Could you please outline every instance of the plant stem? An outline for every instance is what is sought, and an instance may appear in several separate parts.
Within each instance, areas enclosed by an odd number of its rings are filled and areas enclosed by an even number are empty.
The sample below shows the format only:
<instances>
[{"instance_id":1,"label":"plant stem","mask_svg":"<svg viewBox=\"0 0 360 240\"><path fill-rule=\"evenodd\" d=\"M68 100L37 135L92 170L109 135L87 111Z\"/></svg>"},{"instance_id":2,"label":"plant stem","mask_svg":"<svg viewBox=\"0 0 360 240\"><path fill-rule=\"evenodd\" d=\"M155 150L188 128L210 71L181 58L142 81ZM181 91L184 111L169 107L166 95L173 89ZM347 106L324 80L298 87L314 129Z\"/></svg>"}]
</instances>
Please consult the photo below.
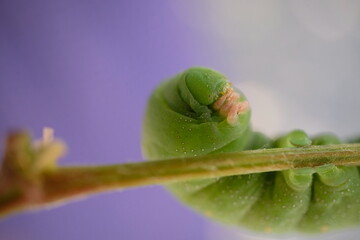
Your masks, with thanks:
<instances>
[{"instance_id":1,"label":"plant stem","mask_svg":"<svg viewBox=\"0 0 360 240\"><path fill-rule=\"evenodd\" d=\"M86 166L62 167L42 173L37 183L31 185L31 195L28 190L26 194L22 193L20 185L15 185L11 188L5 188L0 185L0 216L27 209L37 208L52 203L60 203L66 200L87 196L91 194L118 189L155 184L168 184L179 181L207 178L221 177L233 175L256 173L301 168L312 168L329 164L345 166L353 166L360 165L360 144L339 144L337 145L313 146L298 148L277 148L245 151L233 153L225 153L185 158L176 158L168 160L124 164L104 166Z\"/></svg>"}]
</instances>

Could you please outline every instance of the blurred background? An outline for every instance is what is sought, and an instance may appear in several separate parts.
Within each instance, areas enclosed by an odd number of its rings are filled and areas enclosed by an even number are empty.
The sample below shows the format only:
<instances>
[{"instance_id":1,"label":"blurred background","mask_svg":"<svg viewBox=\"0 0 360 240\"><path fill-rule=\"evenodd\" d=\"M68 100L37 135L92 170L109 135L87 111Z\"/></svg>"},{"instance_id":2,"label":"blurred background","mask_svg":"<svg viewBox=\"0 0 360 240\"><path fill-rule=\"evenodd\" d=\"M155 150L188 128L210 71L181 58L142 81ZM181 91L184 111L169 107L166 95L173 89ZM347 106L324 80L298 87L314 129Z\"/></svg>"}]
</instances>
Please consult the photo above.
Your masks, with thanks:
<instances>
[{"instance_id":1,"label":"blurred background","mask_svg":"<svg viewBox=\"0 0 360 240\"><path fill-rule=\"evenodd\" d=\"M243 1L217 1L213 0L191 1L90 1L0 0L0 137L2 141L8 131L15 128L26 128L36 137L40 137L42 128L48 126L55 128L55 135L67 142L69 150L61 165L88 165L132 162L142 160L140 148L142 116L150 93L160 82L191 66L206 66L224 73L249 98L253 111L253 126L272 136L300 127L311 134L327 131L335 132L344 139L360 133L360 93L360 0L303 1L267 0ZM197 239L226 239L246 239L212 223L183 206L160 186L154 186L104 194L49 210L21 214L0 220L0 239L8 240L119 239L135 240L142 239Z\"/></svg>"}]
</instances>

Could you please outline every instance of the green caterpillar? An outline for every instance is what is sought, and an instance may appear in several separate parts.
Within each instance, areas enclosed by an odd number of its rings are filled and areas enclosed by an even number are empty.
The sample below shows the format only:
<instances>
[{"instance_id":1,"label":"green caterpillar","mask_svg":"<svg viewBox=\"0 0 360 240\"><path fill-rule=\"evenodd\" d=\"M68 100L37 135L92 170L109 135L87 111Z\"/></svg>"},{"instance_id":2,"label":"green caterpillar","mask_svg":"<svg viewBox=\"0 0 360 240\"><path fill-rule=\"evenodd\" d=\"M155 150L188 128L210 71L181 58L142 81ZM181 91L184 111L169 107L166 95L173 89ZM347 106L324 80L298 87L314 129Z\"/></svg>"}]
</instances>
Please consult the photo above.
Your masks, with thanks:
<instances>
[{"instance_id":1,"label":"green caterpillar","mask_svg":"<svg viewBox=\"0 0 360 240\"><path fill-rule=\"evenodd\" d=\"M335 229L355 226L360 223L360 180L358 167L340 167L329 165L312 169L300 169L277 172L269 172L181 182L169 185L169 189L186 204L209 217L225 223L237 225L260 232L287 232L291 231L310 232L324 232ZM200 68L191 68L161 84L154 92L149 101L143 127L143 139L142 146L145 157L150 160L192 156L264 148L280 148L301 147L313 144L317 145L336 144L340 143L339 139L331 134L321 135L311 139L302 130L295 130L284 136L273 140L260 133L252 131L250 124L250 109L244 94L233 88L225 76L212 69Z\"/></svg>"}]
</instances>

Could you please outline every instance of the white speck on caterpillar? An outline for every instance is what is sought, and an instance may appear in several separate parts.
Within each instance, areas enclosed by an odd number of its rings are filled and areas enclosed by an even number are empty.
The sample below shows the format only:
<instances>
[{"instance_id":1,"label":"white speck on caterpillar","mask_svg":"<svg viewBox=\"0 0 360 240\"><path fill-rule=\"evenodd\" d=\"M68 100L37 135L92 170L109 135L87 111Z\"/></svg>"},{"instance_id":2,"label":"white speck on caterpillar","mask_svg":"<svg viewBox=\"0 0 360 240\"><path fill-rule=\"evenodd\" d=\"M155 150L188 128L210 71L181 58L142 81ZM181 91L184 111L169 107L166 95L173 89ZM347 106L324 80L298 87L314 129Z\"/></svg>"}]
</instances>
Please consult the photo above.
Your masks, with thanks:
<instances>
[{"instance_id":1,"label":"white speck on caterpillar","mask_svg":"<svg viewBox=\"0 0 360 240\"><path fill-rule=\"evenodd\" d=\"M238 119L238 115L245 112L249 110L249 105L248 101L239 102L240 96L237 92L235 92L233 88L229 87L228 87L225 93L213 104L213 108L217 111L219 111L219 114L227 118L227 122L232 125L236 123Z\"/></svg>"}]
</instances>

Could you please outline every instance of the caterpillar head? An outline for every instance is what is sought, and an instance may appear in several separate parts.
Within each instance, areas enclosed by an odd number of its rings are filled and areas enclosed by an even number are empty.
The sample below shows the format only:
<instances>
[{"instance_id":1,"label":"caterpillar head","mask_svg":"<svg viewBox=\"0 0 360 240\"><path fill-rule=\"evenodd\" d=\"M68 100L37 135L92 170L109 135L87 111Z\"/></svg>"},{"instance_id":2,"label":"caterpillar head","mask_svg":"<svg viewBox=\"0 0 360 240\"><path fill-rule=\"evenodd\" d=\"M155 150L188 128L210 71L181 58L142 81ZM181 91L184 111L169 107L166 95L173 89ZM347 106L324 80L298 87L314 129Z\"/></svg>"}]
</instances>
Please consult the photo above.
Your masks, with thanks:
<instances>
[{"instance_id":1,"label":"caterpillar head","mask_svg":"<svg viewBox=\"0 0 360 240\"><path fill-rule=\"evenodd\" d=\"M211 116L217 115L225 118L230 125L235 125L238 121L238 116L249 111L249 106L248 102L243 95L239 91L235 90L225 76L220 73L210 69L198 67L187 69L184 73L183 72L179 86L180 94L182 98L191 108L194 112L199 114L199 118L204 118L207 122Z\"/></svg>"},{"instance_id":2,"label":"caterpillar head","mask_svg":"<svg viewBox=\"0 0 360 240\"><path fill-rule=\"evenodd\" d=\"M187 70L162 83L153 93L149 100L146 113L144 118L142 147L144 155L148 159L155 159L182 156L197 156L212 153L228 151L235 151L232 149L242 149L247 144L248 138L251 132L249 125L250 117L250 110L245 97L238 91L233 88L225 76L213 70L199 67L195 67Z\"/></svg>"}]
</instances>

